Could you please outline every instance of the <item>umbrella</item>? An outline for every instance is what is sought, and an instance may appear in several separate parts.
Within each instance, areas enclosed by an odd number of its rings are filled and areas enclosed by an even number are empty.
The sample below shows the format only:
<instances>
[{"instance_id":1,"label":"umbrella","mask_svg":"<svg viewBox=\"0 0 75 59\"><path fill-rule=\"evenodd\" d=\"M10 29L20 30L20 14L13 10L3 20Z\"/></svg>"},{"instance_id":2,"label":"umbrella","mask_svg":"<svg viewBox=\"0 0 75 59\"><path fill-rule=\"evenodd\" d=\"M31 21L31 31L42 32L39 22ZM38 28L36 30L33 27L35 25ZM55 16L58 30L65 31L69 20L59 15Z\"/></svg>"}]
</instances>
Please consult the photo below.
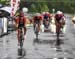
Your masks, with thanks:
<instances>
[{"instance_id":1,"label":"umbrella","mask_svg":"<svg viewBox=\"0 0 75 59\"><path fill-rule=\"evenodd\" d=\"M1 8L0 9L1 10L3 10L9 13L11 13L11 9L13 8L9 7L3 7Z\"/></svg>"},{"instance_id":2,"label":"umbrella","mask_svg":"<svg viewBox=\"0 0 75 59\"><path fill-rule=\"evenodd\" d=\"M0 8L0 15L1 17L6 16L10 16L11 11L11 7L4 7Z\"/></svg>"}]
</instances>

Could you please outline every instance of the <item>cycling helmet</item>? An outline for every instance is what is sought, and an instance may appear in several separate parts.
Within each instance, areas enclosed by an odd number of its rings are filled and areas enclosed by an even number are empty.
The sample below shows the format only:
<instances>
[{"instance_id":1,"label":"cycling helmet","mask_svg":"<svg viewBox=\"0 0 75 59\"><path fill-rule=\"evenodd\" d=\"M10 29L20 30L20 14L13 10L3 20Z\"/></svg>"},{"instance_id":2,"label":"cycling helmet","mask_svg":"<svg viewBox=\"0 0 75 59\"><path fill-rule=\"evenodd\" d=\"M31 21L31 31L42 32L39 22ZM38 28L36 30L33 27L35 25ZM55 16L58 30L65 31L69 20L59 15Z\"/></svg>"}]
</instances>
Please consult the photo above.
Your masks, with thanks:
<instances>
[{"instance_id":1,"label":"cycling helmet","mask_svg":"<svg viewBox=\"0 0 75 59\"><path fill-rule=\"evenodd\" d=\"M45 14L45 12L42 12L42 14Z\"/></svg>"},{"instance_id":2,"label":"cycling helmet","mask_svg":"<svg viewBox=\"0 0 75 59\"><path fill-rule=\"evenodd\" d=\"M49 14L49 12L46 12L46 14Z\"/></svg>"},{"instance_id":3,"label":"cycling helmet","mask_svg":"<svg viewBox=\"0 0 75 59\"><path fill-rule=\"evenodd\" d=\"M40 13L36 13L35 16L40 16L41 14Z\"/></svg>"},{"instance_id":4,"label":"cycling helmet","mask_svg":"<svg viewBox=\"0 0 75 59\"><path fill-rule=\"evenodd\" d=\"M62 14L62 12L61 11L57 11L56 15L57 14Z\"/></svg>"}]
</instances>

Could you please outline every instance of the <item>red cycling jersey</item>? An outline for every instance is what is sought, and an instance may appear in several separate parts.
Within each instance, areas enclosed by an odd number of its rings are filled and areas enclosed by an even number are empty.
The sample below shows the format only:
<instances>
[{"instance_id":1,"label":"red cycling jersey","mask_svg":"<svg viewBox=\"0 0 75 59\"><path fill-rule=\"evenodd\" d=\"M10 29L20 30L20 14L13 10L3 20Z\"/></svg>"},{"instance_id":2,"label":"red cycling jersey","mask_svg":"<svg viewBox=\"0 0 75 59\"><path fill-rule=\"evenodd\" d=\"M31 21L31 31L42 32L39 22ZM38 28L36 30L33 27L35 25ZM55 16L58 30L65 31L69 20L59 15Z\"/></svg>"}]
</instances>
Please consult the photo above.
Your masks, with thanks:
<instances>
[{"instance_id":1,"label":"red cycling jersey","mask_svg":"<svg viewBox=\"0 0 75 59\"><path fill-rule=\"evenodd\" d=\"M60 21L64 16L63 14L56 14L55 17L56 21Z\"/></svg>"},{"instance_id":2,"label":"red cycling jersey","mask_svg":"<svg viewBox=\"0 0 75 59\"><path fill-rule=\"evenodd\" d=\"M26 21L26 17L24 16L20 17L19 15L18 18L17 16L15 22L16 20L16 24L19 24L20 19L22 23L23 21L25 25Z\"/></svg>"},{"instance_id":3,"label":"red cycling jersey","mask_svg":"<svg viewBox=\"0 0 75 59\"><path fill-rule=\"evenodd\" d=\"M36 21L40 21L44 18L41 16L34 16L33 20Z\"/></svg>"}]
</instances>

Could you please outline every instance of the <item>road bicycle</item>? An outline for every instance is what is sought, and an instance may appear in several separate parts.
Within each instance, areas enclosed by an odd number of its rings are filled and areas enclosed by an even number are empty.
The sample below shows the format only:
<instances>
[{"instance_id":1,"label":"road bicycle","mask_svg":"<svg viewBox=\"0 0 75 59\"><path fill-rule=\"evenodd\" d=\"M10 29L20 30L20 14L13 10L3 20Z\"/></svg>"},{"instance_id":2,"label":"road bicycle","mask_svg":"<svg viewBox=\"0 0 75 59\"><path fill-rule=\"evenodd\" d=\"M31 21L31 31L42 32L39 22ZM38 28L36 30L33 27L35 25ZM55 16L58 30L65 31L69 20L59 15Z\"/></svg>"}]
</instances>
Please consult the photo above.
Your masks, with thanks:
<instances>
[{"instance_id":1,"label":"road bicycle","mask_svg":"<svg viewBox=\"0 0 75 59\"><path fill-rule=\"evenodd\" d=\"M20 45L20 49L17 49L20 51L18 51L20 56L21 55L23 54L23 46L24 38L24 34L21 26L19 29L20 34L19 35L20 43L19 41Z\"/></svg>"},{"instance_id":2,"label":"road bicycle","mask_svg":"<svg viewBox=\"0 0 75 59\"><path fill-rule=\"evenodd\" d=\"M18 56L20 57L24 57L26 54L26 52L24 48L20 49L18 49Z\"/></svg>"},{"instance_id":3,"label":"road bicycle","mask_svg":"<svg viewBox=\"0 0 75 59\"><path fill-rule=\"evenodd\" d=\"M56 41L56 46L59 46L60 44L60 40L59 36L61 31L61 24L62 23L58 22L56 24L56 38L57 36Z\"/></svg>"},{"instance_id":4,"label":"road bicycle","mask_svg":"<svg viewBox=\"0 0 75 59\"><path fill-rule=\"evenodd\" d=\"M24 47L23 46L24 38L24 34L22 28L23 27L18 28L20 29L20 38L19 36L20 40L20 48Z\"/></svg>"},{"instance_id":5,"label":"road bicycle","mask_svg":"<svg viewBox=\"0 0 75 59\"><path fill-rule=\"evenodd\" d=\"M34 29L36 37L36 39L38 39L39 29L39 24L36 23Z\"/></svg>"}]
</instances>

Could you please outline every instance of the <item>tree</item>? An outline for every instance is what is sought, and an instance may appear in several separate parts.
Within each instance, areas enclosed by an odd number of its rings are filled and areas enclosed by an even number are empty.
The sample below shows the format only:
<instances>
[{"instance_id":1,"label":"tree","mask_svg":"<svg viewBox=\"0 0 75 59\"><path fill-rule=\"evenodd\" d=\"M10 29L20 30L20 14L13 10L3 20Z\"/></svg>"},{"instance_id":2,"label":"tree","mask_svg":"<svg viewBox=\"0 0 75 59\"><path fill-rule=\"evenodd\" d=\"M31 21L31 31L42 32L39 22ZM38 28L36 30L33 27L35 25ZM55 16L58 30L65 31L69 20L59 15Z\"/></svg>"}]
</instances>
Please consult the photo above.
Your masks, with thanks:
<instances>
[{"instance_id":1,"label":"tree","mask_svg":"<svg viewBox=\"0 0 75 59\"><path fill-rule=\"evenodd\" d=\"M35 4L32 4L30 10L32 12L38 12L38 10L36 8Z\"/></svg>"},{"instance_id":2,"label":"tree","mask_svg":"<svg viewBox=\"0 0 75 59\"><path fill-rule=\"evenodd\" d=\"M26 3L22 2L22 7L24 3L24 8L25 6L28 7L29 11L32 12L37 12L50 11L51 12L54 7L55 11L60 10L67 13L74 13L75 9L75 0L24 0ZM33 7L34 4L35 7ZM23 0L22 0L22 1L23 1Z\"/></svg>"}]
</instances>

